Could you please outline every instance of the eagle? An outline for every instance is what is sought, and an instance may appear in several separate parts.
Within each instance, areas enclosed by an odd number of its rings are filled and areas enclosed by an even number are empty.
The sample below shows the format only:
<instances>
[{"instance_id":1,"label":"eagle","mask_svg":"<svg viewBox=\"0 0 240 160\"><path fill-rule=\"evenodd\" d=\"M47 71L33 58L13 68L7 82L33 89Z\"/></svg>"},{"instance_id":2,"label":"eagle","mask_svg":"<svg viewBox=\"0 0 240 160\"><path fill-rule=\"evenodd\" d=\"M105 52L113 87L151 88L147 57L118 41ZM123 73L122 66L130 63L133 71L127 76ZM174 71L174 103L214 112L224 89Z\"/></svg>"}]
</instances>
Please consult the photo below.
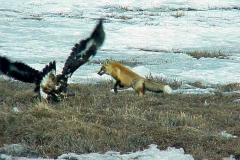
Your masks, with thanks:
<instances>
[{"instance_id":1,"label":"eagle","mask_svg":"<svg viewBox=\"0 0 240 160\"><path fill-rule=\"evenodd\" d=\"M30 83L34 83L35 87L34 91L39 93L40 97L48 101L49 100L58 101L62 100L66 98L67 92L68 80L77 69L84 64L89 61L89 59L95 56L98 50L102 45L104 41L105 37L105 33L103 27L103 21L101 18L98 23L89 37L85 39L80 40L79 42L74 45L70 54L66 60L62 72L58 75L56 75L56 61L54 60L50 62L40 71L33 68L26 64L22 62L17 61L13 62L8 58L4 56L0 56L0 72L5 75L12 78L23 82Z\"/></svg>"}]
</instances>

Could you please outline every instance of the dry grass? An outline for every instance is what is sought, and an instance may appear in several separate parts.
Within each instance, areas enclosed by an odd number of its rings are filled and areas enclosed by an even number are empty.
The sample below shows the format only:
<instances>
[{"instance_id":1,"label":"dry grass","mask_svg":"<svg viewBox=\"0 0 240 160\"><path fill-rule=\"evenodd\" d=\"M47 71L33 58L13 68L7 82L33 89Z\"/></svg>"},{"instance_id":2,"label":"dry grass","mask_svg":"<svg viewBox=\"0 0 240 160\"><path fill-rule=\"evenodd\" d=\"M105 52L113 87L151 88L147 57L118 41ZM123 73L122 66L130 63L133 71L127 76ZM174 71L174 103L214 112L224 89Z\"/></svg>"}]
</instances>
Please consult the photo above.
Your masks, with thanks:
<instances>
[{"instance_id":1,"label":"dry grass","mask_svg":"<svg viewBox=\"0 0 240 160\"><path fill-rule=\"evenodd\" d=\"M186 153L192 154L196 160L205 158L211 160L219 159L239 154L240 150L240 110L239 103L232 102L240 96L236 94L224 95L225 94L210 95L199 95L177 94L169 95L155 94L147 92L143 98L139 98L133 91L121 91L116 95L109 91L114 82L105 82L95 85L72 84L69 88L70 92L76 95L70 97L65 101L58 103L44 103L35 98L32 91L34 86L23 83L0 80L0 106L1 110L0 115L0 148L5 144L21 144L27 148L21 153L7 153L22 156L30 156L37 155L43 157L51 157L55 158L64 153L72 152L79 153L100 152L102 153L111 150L119 151L123 153L139 150L147 148L149 144L157 144L160 149L165 149L170 146L185 149ZM224 137L219 134L222 130L239 137L235 138L228 138ZM12 107L17 107L21 112L12 112ZM207 106L203 105L206 100L210 104ZM5 153L6 151L0 149L0 153Z\"/></svg>"},{"instance_id":2,"label":"dry grass","mask_svg":"<svg viewBox=\"0 0 240 160\"><path fill-rule=\"evenodd\" d=\"M179 18L185 16L185 14L182 10L181 12L177 11L177 12L171 14L171 16L176 17L174 18Z\"/></svg>"},{"instance_id":3,"label":"dry grass","mask_svg":"<svg viewBox=\"0 0 240 160\"><path fill-rule=\"evenodd\" d=\"M230 55L220 50L216 51L199 50L185 51L187 52L185 52L181 50L175 49L171 51L162 49L143 48L139 48L139 50L143 51L152 52L162 52L169 53L173 52L174 53L185 53L193 57L194 58L200 59L201 58L212 58L227 59Z\"/></svg>"},{"instance_id":4,"label":"dry grass","mask_svg":"<svg viewBox=\"0 0 240 160\"><path fill-rule=\"evenodd\" d=\"M231 84L222 85L217 87L219 91L224 92L232 92L240 90L240 83L229 83Z\"/></svg>"},{"instance_id":5,"label":"dry grass","mask_svg":"<svg viewBox=\"0 0 240 160\"><path fill-rule=\"evenodd\" d=\"M165 78L159 76L153 77L155 76L152 76L151 72L149 75L144 78L151 79L152 79L157 82L162 84L169 85L170 85L172 89L177 89L183 84L182 81L178 81L177 79L171 80L171 81Z\"/></svg>"},{"instance_id":6,"label":"dry grass","mask_svg":"<svg viewBox=\"0 0 240 160\"><path fill-rule=\"evenodd\" d=\"M199 50L195 51L188 51L185 53L195 58L199 59L203 57L206 58L215 58L224 59L228 57L230 55L228 55L222 51L218 50L220 51L204 51Z\"/></svg>"},{"instance_id":7,"label":"dry grass","mask_svg":"<svg viewBox=\"0 0 240 160\"><path fill-rule=\"evenodd\" d=\"M139 48L140 51L155 52L164 52L169 53L170 51L164 49L160 49L146 48Z\"/></svg>"},{"instance_id":8,"label":"dry grass","mask_svg":"<svg viewBox=\"0 0 240 160\"><path fill-rule=\"evenodd\" d=\"M118 60L118 62L122 64L127 66L134 67L140 65L142 62L139 61L133 58L133 59L122 60ZM106 59L102 60L98 60L100 59L96 60L92 60L91 63L99 64L103 64ZM111 60L115 61L115 59L110 59L112 58L108 59Z\"/></svg>"}]
</instances>

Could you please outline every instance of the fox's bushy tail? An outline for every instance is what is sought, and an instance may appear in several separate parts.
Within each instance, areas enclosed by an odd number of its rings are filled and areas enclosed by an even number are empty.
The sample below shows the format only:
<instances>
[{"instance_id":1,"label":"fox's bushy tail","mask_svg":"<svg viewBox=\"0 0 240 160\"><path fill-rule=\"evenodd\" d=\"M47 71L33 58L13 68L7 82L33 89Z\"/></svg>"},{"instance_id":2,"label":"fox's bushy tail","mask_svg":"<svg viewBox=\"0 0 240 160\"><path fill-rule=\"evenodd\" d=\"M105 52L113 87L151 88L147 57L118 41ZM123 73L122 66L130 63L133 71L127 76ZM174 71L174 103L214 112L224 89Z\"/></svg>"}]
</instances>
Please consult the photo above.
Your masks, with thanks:
<instances>
[{"instance_id":1,"label":"fox's bushy tail","mask_svg":"<svg viewBox=\"0 0 240 160\"><path fill-rule=\"evenodd\" d=\"M146 90L158 93L162 92L167 94L171 94L172 93L172 89L169 85L165 85L160 83L158 83L150 79L146 79L144 85L145 83L145 88Z\"/></svg>"}]
</instances>

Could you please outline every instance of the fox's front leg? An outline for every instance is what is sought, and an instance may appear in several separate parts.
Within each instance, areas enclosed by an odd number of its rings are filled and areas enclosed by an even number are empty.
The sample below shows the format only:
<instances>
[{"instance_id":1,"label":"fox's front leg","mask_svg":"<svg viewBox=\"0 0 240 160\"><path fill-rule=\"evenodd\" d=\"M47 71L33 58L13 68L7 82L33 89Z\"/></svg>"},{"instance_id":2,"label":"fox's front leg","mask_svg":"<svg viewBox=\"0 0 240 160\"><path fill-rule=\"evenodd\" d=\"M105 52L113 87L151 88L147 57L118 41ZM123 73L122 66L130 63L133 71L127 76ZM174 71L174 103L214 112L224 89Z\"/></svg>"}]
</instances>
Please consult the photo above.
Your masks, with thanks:
<instances>
[{"instance_id":1,"label":"fox's front leg","mask_svg":"<svg viewBox=\"0 0 240 160\"><path fill-rule=\"evenodd\" d=\"M117 92L117 86L123 87L121 84L121 83L118 79L114 85L114 91L117 95L118 90Z\"/></svg>"}]
</instances>

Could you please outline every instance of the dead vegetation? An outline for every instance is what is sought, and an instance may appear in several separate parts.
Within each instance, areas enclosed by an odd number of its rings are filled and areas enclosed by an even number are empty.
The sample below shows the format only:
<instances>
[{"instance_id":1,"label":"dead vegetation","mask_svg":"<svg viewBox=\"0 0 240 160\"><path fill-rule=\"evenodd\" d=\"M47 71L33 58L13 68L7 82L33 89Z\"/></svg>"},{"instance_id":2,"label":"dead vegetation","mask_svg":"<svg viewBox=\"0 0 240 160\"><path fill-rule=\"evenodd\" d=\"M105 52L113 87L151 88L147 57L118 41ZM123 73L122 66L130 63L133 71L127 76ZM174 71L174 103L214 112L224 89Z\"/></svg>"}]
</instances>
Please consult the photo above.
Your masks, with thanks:
<instances>
[{"instance_id":1,"label":"dead vegetation","mask_svg":"<svg viewBox=\"0 0 240 160\"><path fill-rule=\"evenodd\" d=\"M171 16L176 17L174 18L179 18L185 16L185 14L182 10L181 12L177 11L177 12L171 14Z\"/></svg>"},{"instance_id":2,"label":"dead vegetation","mask_svg":"<svg viewBox=\"0 0 240 160\"><path fill-rule=\"evenodd\" d=\"M199 50L195 51L188 51L185 53L195 58L199 59L203 57L206 58L215 58L224 59L228 57L230 55L228 55L222 51L218 50L220 51L204 51Z\"/></svg>"},{"instance_id":3,"label":"dead vegetation","mask_svg":"<svg viewBox=\"0 0 240 160\"><path fill-rule=\"evenodd\" d=\"M79 154L83 153L98 152L103 153L110 150L114 150L123 153L142 150L152 144L157 144L160 149L165 149L170 146L178 148L184 148L185 152L194 156L195 160L202 159L220 159L234 155L238 155L240 151L240 110L239 103L232 103L235 99L239 98L239 94L210 94L195 95L185 94L175 94L171 95L155 94L147 92L143 98L139 98L134 91L121 91L116 95L109 90L113 86L113 82L105 82L94 85L71 84L69 90L72 95L65 101L57 103L44 103L39 101L33 93L32 88L29 84L12 81L0 80L0 106L1 110L0 115L0 148L7 144L20 144L27 147L22 153L9 152L0 149L0 153L6 153L18 156L31 156L50 157L55 158L64 153L74 152ZM219 134L224 130L238 138L233 138L225 137ZM12 110L15 106L19 111ZM209 105L203 105L207 101Z\"/></svg>"},{"instance_id":4,"label":"dead vegetation","mask_svg":"<svg viewBox=\"0 0 240 160\"><path fill-rule=\"evenodd\" d=\"M184 53L189 55L193 57L194 58L200 59L201 58L213 58L224 59L228 59L230 55L231 54L228 54L220 50L216 51L199 50L194 50L184 51L176 49L172 50L173 51L162 49L146 48L139 48L140 51L152 52L156 52L171 53Z\"/></svg>"}]
</instances>

